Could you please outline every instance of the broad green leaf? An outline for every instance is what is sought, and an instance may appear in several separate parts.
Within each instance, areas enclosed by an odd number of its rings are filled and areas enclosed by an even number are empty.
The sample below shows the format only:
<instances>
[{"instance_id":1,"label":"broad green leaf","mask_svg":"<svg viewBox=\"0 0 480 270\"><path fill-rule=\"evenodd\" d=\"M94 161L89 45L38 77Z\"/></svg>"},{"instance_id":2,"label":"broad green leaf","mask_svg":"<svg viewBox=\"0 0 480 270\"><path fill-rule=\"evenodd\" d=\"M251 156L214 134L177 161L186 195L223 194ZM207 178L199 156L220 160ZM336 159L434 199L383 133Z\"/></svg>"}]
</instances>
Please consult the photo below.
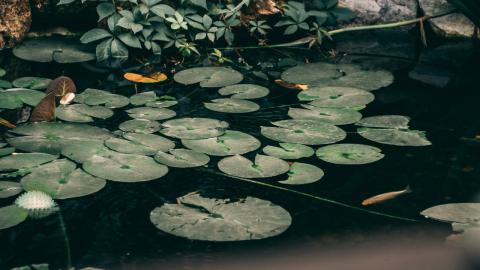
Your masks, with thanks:
<instances>
[{"instance_id":1,"label":"broad green leaf","mask_svg":"<svg viewBox=\"0 0 480 270\"><path fill-rule=\"evenodd\" d=\"M227 174L239 177L248 178L264 178L277 176L285 173L289 171L289 167L288 163L280 159L273 157L257 154L255 157L255 161L253 162L242 156L238 155L233 156L224 158L218 162L218 168L223 172Z\"/></svg>"},{"instance_id":2,"label":"broad green leaf","mask_svg":"<svg viewBox=\"0 0 480 270\"><path fill-rule=\"evenodd\" d=\"M359 144L334 144L319 148L316 152L317 157L322 160L334 164L351 165L366 164L375 162L383 158L384 154L381 153L381 149L371 146Z\"/></svg>"}]
</instances>

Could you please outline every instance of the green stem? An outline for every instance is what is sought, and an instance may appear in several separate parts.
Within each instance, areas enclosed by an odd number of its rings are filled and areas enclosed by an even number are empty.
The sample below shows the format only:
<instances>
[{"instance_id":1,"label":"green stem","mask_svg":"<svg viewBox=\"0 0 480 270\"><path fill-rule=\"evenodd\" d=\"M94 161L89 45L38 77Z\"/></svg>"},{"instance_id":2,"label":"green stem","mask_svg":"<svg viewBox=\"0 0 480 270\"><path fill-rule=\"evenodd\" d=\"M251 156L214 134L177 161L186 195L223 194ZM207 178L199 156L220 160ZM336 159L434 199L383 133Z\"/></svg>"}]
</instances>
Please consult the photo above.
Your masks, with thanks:
<instances>
[{"instance_id":1,"label":"green stem","mask_svg":"<svg viewBox=\"0 0 480 270\"><path fill-rule=\"evenodd\" d=\"M71 252L70 243L70 241L67 232L63 216L61 212L61 210L59 207L58 214L58 215L60 223L60 227L64 237L64 239L66 250L66 262L67 266L66 269L68 270L72 268Z\"/></svg>"},{"instance_id":2,"label":"green stem","mask_svg":"<svg viewBox=\"0 0 480 270\"><path fill-rule=\"evenodd\" d=\"M218 172L202 169L202 171L235 179L247 182L280 190L304 196L313 199L327 203L347 208L354 210L359 211L370 214L404 221L413 222L421 222L415 219L397 216L375 211L370 210L350 205L340 202L321 197L307 193L286 188L262 182L244 178L233 176Z\"/></svg>"}]
</instances>

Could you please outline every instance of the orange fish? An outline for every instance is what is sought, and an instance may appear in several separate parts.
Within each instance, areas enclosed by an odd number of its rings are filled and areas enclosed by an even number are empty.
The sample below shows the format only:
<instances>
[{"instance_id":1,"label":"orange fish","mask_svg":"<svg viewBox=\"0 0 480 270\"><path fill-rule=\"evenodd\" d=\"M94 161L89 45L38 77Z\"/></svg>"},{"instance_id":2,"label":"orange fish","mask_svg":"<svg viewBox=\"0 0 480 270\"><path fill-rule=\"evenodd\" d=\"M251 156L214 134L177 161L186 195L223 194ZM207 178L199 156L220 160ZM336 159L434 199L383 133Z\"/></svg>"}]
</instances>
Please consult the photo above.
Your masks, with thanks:
<instances>
[{"instance_id":1,"label":"orange fish","mask_svg":"<svg viewBox=\"0 0 480 270\"><path fill-rule=\"evenodd\" d=\"M276 79L278 80L275 80L275 83L285 88L291 89L295 89L304 91L309 89L309 86L305 84L297 84L289 83L280 79Z\"/></svg>"},{"instance_id":2,"label":"orange fish","mask_svg":"<svg viewBox=\"0 0 480 270\"><path fill-rule=\"evenodd\" d=\"M379 203L396 198L405 194L411 193L412 191L409 185L403 190L390 192L384 193L368 198L363 201L362 200L362 205L365 206L371 205Z\"/></svg>"},{"instance_id":3,"label":"orange fish","mask_svg":"<svg viewBox=\"0 0 480 270\"><path fill-rule=\"evenodd\" d=\"M156 83L164 81L167 79L167 75L163 73L159 72L155 72L153 73L148 75L144 75L133 73L125 73L124 76L125 79L136 83Z\"/></svg>"}]
</instances>

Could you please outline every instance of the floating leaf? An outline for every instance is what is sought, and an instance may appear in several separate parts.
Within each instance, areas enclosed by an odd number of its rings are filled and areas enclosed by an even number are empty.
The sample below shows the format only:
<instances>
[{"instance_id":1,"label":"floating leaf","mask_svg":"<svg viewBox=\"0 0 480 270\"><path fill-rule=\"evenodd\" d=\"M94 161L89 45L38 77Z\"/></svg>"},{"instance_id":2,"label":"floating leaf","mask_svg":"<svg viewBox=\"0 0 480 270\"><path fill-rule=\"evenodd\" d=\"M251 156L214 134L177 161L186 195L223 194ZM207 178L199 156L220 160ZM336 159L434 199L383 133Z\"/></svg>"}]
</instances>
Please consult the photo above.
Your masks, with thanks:
<instances>
[{"instance_id":1,"label":"floating leaf","mask_svg":"<svg viewBox=\"0 0 480 270\"><path fill-rule=\"evenodd\" d=\"M106 184L105 180L90 175L86 173L81 169L76 169L76 164L70 161L64 159L60 159L40 166L32 170L30 174L22 178L21 183L22 186L25 190L30 191L36 190L45 192L55 199L66 199L80 197L95 193L102 189Z\"/></svg>"},{"instance_id":2,"label":"floating leaf","mask_svg":"<svg viewBox=\"0 0 480 270\"><path fill-rule=\"evenodd\" d=\"M205 165L210 161L210 158L205 154L185 149L172 149L168 151L170 154L161 151L156 154L154 158L158 162L166 165L172 167L184 168L197 167Z\"/></svg>"},{"instance_id":3,"label":"floating leaf","mask_svg":"<svg viewBox=\"0 0 480 270\"><path fill-rule=\"evenodd\" d=\"M337 108L352 108L361 107L366 105L374 100L374 95L367 91L354 88L340 87L314 87L308 91L300 92L298 95L299 100L306 101L314 101L310 103L310 104L316 107Z\"/></svg>"},{"instance_id":4,"label":"floating leaf","mask_svg":"<svg viewBox=\"0 0 480 270\"><path fill-rule=\"evenodd\" d=\"M221 135L225 133L225 129L230 125L226 122L214 119L204 118L181 118L167 121L162 124L162 128L161 133L167 136L172 137L183 139L203 139L221 136Z\"/></svg>"},{"instance_id":5,"label":"floating leaf","mask_svg":"<svg viewBox=\"0 0 480 270\"><path fill-rule=\"evenodd\" d=\"M321 179L324 175L323 170L313 165L304 163L296 162L290 165L290 169L288 173L289 179L278 182L287 185L297 185L308 184L316 182Z\"/></svg>"},{"instance_id":6,"label":"floating leaf","mask_svg":"<svg viewBox=\"0 0 480 270\"><path fill-rule=\"evenodd\" d=\"M253 84L234 84L236 85L232 85L224 87L220 89L219 89L218 93L223 96L231 95L232 100L233 99L256 99L264 97L268 95L269 93L269 89L265 87Z\"/></svg>"},{"instance_id":7,"label":"floating leaf","mask_svg":"<svg viewBox=\"0 0 480 270\"><path fill-rule=\"evenodd\" d=\"M177 113L169 109L163 108L141 107L139 107L137 108L130 109L126 111L129 115L130 117L136 119L157 120L163 120L175 117Z\"/></svg>"},{"instance_id":8,"label":"floating leaf","mask_svg":"<svg viewBox=\"0 0 480 270\"><path fill-rule=\"evenodd\" d=\"M366 127L377 128L381 128L404 129L409 129L409 126L410 118L406 116L398 115L383 115L381 116L375 116L363 118L363 119L356 123L356 125Z\"/></svg>"},{"instance_id":9,"label":"floating leaf","mask_svg":"<svg viewBox=\"0 0 480 270\"><path fill-rule=\"evenodd\" d=\"M383 158L384 154L381 153L381 149L372 146L359 144L334 144L319 148L316 152L317 157L322 160L331 163L336 164L349 165L366 164L375 162Z\"/></svg>"},{"instance_id":10,"label":"floating leaf","mask_svg":"<svg viewBox=\"0 0 480 270\"><path fill-rule=\"evenodd\" d=\"M297 84L289 83L283 80L279 79L278 79L274 81L276 82L275 83L285 88L290 89L294 89L298 90L305 91L309 89L309 86L306 84Z\"/></svg>"},{"instance_id":11,"label":"floating leaf","mask_svg":"<svg viewBox=\"0 0 480 270\"><path fill-rule=\"evenodd\" d=\"M480 203L452 203L450 204L445 204L439 205L423 210L421 213L423 216L446 222L467 223L477 223L480 219Z\"/></svg>"},{"instance_id":12,"label":"floating leaf","mask_svg":"<svg viewBox=\"0 0 480 270\"><path fill-rule=\"evenodd\" d=\"M22 192L23 189L22 188L20 184L16 182L2 181L0 181L0 198L6 198L11 197L17 195Z\"/></svg>"},{"instance_id":13,"label":"floating leaf","mask_svg":"<svg viewBox=\"0 0 480 270\"><path fill-rule=\"evenodd\" d=\"M38 77L22 77L16 79L12 82L13 86L20 88L24 88L36 90L46 89L48 86L52 81L51 79Z\"/></svg>"},{"instance_id":14,"label":"floating leaf","mask_svg":"<svg viewBox=\"0 0 480 270\"><path fill-rule=\"evenodd\" d=\"M58 155L54 155L42 153L16 153L6 157L0 158L0 171L19 170L19 169L35 167L42 164L49 162L58 158Z\"/></svg>"},{"instance_id":15,"label":"floating leaf","mask_svg":"<svg viewBox=\"0 0 480 270\"><path fill-rule=\"evenodd\" d=\"M260 109L259 105L251 101L239 99L227 98L223 98L219 99L215 99L210 102L203 103L207 109L214 111L226 113L247 113L256 111Z\"/></svg>"},{"instance_id":16,"label":"floating leaf","mask_svg":"<svg viewBox=\"0 0 480 270\"><path fill-rule=\"evenodd\" d=\"M156 152L160 151L165 152L175 147L175 143L172 141L164 137L152 134L130 133L125 133L121 136L126 139L135 143L137 143L149 148L153 149Z\"/></svg>"},{"instance_id":17,"label":"floating leaf","mask_svg":"<svg viewBox=\"0 0 480 270\"><path fill-rule=\"evenodd\" d=\"M300 65L290 68L282 73L281 77L284 81L295 84L306 84L311 85L322 81L327 79L338 78L343 75L337 66L333 64L318 62L320 63L304 64Z\"/></svg>"},{"instance_id":18,"label":"floating leaf","mask_svg":"<svg viewBox=\"0 0 480 270\"><path fill-rule=\"evenodd\" d=\"M106 119L112 117L114 113L111 109L106 108L102 106L90 106L83 104L73 104L66 106L62 105L56 108L55 115L58 118L65 121L81 123L86 123L94 121L92 117L102 119Z\"/></svg>"},{"instance_id":19,"label":"floating leaf","mask_svg":"<svg viewBox=\"0 0 480 270\"><path fill-rule=\"evenodd\" d=\"M224 134L218 137L196 140L191 140L183 139L182 144L186 147L198 152L204 153L209 155L218 156L225 156L239 154L244 154L258 149L261 145L260 141L254 137L248 134L242 132L231 130L226 130Z\"/></svg>"},{"instance_id":20,"label":"floating leaf","mask_svg":"<svg viewBox=\"0 0 480 270\"><path fill-rule=\"evenodd\" d=\"M123 139L117 138L110 138L106 140L105 141L105 146L117 152L127 154L148 155L152 155L156 154L157 150L154 149L143 145L142 144Z\"/></svg>"},{"instance_id":21,"label":"floating leaf","mask_svg":"<svg viewBox=\"0 0 480 270\"><path fill-rule=\"evenodd\" d=\"M304 158L312 156L316 153L311 147L300 144L288 143L279 143L280 147L271 146L267 146L263 148L263 152L268 155L282 159L288 159L286 160Z\"/></svg>"},{"instance_id":22,"label":"floating leaf","mask_svg":"<svg viewBox=\"0 0 480 270\"><path fill-rule=\"evenodd\" d=\"M393 84L394 78L391 72L382 70L374 71L376 70L363 70L351 73L347 73L346 75L335 80L331 80L317 83L317 87L322 85L327 86L353 87L369 91L376 90Z\"/></svg>"},{"instance_id":23,"label":"floating leaf","mask_svg":"<svg viewBox=\"0 0 480 270\"><path fill-rule=\"evenodd\" d=\"M261 134L270 139L276 141L309 145L331 144L345 139L346 133L340 128L331 124L316 120L297 120L284 120L271 123L278 127L261 127Z\"/></svg>"},{"instance_id":24,"label":"floating leaf","mask_svg":"<svg viewBox=\"0 0 480 270\"><path fill-rule=\"evenodd\" d=\"M0 157L6 156L12 154L15 150L15 148L13 147L8 147L6 148L1 148L0 151Z\"/></svg>"},{"instance_id":25,"label":"floating leaf","mask_svg":"<svg viewBox=\"0 0 480 270\"><path fill-rule=\"evenodd\" d=\"M95 155L107 156L116 154L117 152L111 150L104 145L104 140L86 139L83 140L75 141L68 144L62 147L61 152L62 155L78 163L83 163Z\"/></svg>"},{"instance_id":26,"label":"floating leaf","mask_svg":"<svg viewBox=\"0 0 480 270\"><path fill-rule=\"evenodd\" d=\"M46 95L42 92L35 90L26 89L22 88L14 88L6 90L0 90L0 109L16 109L21 108L25 104L32 106L36 106L44 97Z\"/></svg>"},{"instance_id":27,"label":"floating leaf","mask_svg":"<svg viewBox=\"0 0 480 270\"><path fill-rule=\"evenodd\" d=\"M26 220L28 216L28 211L21 208L15 205L10 205L12 206L8 206L0 208L0 230L5 229L16 226Z\"/></svg>"},{"instance_id":28,"label":"floating leaf","mask_svg":"<svg viewBox=\"0 0 480 270\"><path fill-rule=\"evenodd\" d=\"M161 82L167 80L167 76L163 73L159 72L155 72L147 75L143 75L134 73L125 73L124 76L125 79L136 83L156 83Z\"/></svg>"},{"instance_id":29,"label":"floating leaf","mask_svg":"<svg viewBox=\"0 0 480 270\"><path fill-rule=\"evenodd\" d=\"M288 112L289 116L295 119L314 120L322 121L328 123L336 125L345 125L355 123L359 121L362 117L361 113L354 109L344 108L323 108L306 105L302 105L307 109L295 108L290 108Z\"/></svg>"},{"instance_id":30,"label":"floating leaf","mask_svg":"<svg viewBox=\"0 0 480 270\"><path fill-rule=\"evenodd\" d=\"M124 122L119 125L119 129L126 132L132 132L139 133L148 134L156 132L160 130L160 124L157 122L144 119L136 119L132 120L128 120Z\"/></svg>"},{"instance_id":31,"label":"floating leaf","mask_svg":"<svg viewBox=\"0 0 480 270\"><path fill-rule=\"evenodd\" d=\"M149 102L153 102L157 100L157 95L152 91L149 92L145 92L136 94L131 96L130 99L130 103L135 106L140 106L144 105Z\"/></svg>"},{"instance_id":32,"label":"floating leaf","mask_svg":"<svg viewBox=\"0 0 480 270\"><path fill-rule=\"evenodd\" d=\"M192 68L181 71L175 74L174 79L177 82L185 85L189 85L199 83L201 87L222 87L231 85L239 83L243 80L243 75L239 72L229 68L223 67L195 67L197 68Z\"/></svg>"},{"instance_id":33,"label":"floating leaf","mask_svg":"<svg viewBox=\"0 0 480 270\"><path fill-rule=\"evenodd\" d=\"M223 172L227 174L239 177L248 178L260 178L273 177L285 173L289 171L289 167L288 163L280 159L273 157L257 154L255 158L255 163L242 156L238 155L233 156L224 158L218 162L218 168Z\"/></svg>"},{"instance_id":34,"label":"floating leaf","mask_svg":"<svg viewBox=\"0 0 480 270\"><path fill-rule=\"evenodd\" d=\"M83 103L89 105L103 105L108 108L121 108L126 106L130 104L130 99L121 95L113 94L109 92L102 90L87 88L80 94L75 97L74 101L79 103Z\"/></svg>"}]
</instances>

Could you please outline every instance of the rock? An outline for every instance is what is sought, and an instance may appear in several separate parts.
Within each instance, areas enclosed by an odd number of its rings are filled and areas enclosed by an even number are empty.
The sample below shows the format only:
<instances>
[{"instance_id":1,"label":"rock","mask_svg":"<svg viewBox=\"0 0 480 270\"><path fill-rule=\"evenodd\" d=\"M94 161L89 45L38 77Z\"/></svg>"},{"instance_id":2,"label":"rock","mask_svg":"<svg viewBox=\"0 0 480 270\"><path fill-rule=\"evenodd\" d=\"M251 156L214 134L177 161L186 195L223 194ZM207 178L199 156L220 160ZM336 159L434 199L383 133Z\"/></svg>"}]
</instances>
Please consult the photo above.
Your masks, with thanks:
<instances>
[{"instance_id":1,"label":"rock","mask_svg":"<svg viewBox=\"0 0 480 270\"><path fill-rule=\"evenodd\" d=\"M31 13L29 0L11 0L9 1L0 1L0 49L7 47L13 47L17 42L21 41L30 28L31 22Z\"/></svg>"},{"instance_id":2,"label":"rock","mask_svg":"<svg viewBox=\"0 0 480 270\"><path fill-rule=\"evenodd\" d=\"M374 24L407 20L417 17L418 4L416 0L338 0L339 6L348 8L352 10L357 14L357 18L354 23L371 25Z\"/></svg>"},{"instance_id":3,"label":"rock","mask_svg":"<svg viewBox=\"0 0 480 270\"><path fill-rule=\"evenodd\" d=\"M434 31L439 35L444 37L451 38L468 38L473 36L474 32L475 26L467 17L462 14L458 13L454 13L449 15L429 20L429 23ZM419 0L420 7L426 15L430 15L453 8L446 0Z\"/></svg>"}]
</instances>

